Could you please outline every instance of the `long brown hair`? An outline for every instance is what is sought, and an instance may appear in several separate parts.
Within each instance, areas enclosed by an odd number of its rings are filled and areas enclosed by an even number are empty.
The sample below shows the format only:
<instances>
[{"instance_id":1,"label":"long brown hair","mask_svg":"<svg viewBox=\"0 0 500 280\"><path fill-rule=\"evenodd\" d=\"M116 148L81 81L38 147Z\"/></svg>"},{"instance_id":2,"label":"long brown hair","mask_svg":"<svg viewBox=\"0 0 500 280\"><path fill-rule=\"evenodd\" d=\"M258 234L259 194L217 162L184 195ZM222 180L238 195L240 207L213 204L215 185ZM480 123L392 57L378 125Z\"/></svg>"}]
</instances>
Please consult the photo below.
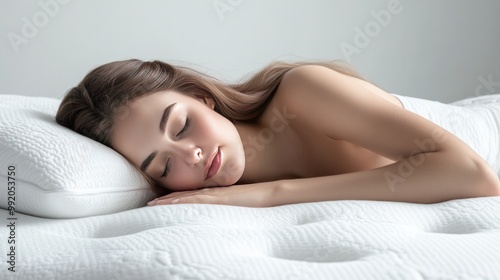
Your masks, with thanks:
<instances>
[{"instance_id":1,"label":"long brown hair","mask_svg":"<svg viewBox=\"0 0 500 280\"><path fill-rule=\"evenodd\" d=\"M126 104L135 98L160 91L173 90L182 93L188 93L200 97L209 97L215 101L215 110L223 116L234 122L245 122L254 120L262 113L273 96L285 73L298 66L310 64L321 65L342 73L359 78L364 79L346 64L339 61L335 62L274 62L268 65L240 84L226 84L214 78L189 68L173 65L160 61L143 61L135 59L130 60L111 62L98 67L89 72L79 84L68 91L62 101L56 115L56 121L60 124L112 148L110 138L113 128L113 119L121 114L127 114ZM159 195L165 194L166 190L156 185L153 180L138 168L137 169L144 175L152 189Z\"/></svg>"}]
</instances>

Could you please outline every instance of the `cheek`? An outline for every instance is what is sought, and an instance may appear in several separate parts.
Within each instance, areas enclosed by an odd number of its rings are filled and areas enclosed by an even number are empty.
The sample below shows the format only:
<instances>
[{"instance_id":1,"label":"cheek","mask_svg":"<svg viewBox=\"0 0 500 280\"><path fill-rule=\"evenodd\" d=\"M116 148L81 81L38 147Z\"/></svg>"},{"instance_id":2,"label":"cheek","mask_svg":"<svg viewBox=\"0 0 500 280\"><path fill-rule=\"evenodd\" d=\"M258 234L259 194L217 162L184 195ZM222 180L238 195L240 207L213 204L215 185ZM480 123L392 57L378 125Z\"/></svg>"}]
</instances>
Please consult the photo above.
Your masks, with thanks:
<instances>
[{"instance_id":1,"label":"cheek","mask_svg":"<svg viewBox=\"0 0 500 280\"><path fill-rule=\"evenodd\" d=\"M212 113L210 112L205 115L200 115L198 118L199 122L199 126L195 129L199 132L205 135L214 135L220 125L220 120L217 119L219 118L214 117Z\"/></svg>"},{"instance_id":2,"label":"cheek","mask_svg":"<svg viewBox=\"0 0 500 280\"><path fill-rule=\"evenodd\" d=\"M234 126L230 121L214 111L210 110L200 110L200 114L197 117L200 125L199 129L207 133L212 133L220 134L221 130L223 130L229 127Z\"/></svg>"},{"instance_id":3,"label":"cheek","mask_svg":"<svg viewBox=\"0 0 500 280\"><path fill-rule=\"evenodd\" d=\"M225 142L229 142L234 141L235 136L239 136L235 127L233 123L232 123L227 119L220 115L214 112L210 112L210 116L201 119L203 120L201 124L200 131L207 137L218 139Z\"/></svg>"}]
</instances>

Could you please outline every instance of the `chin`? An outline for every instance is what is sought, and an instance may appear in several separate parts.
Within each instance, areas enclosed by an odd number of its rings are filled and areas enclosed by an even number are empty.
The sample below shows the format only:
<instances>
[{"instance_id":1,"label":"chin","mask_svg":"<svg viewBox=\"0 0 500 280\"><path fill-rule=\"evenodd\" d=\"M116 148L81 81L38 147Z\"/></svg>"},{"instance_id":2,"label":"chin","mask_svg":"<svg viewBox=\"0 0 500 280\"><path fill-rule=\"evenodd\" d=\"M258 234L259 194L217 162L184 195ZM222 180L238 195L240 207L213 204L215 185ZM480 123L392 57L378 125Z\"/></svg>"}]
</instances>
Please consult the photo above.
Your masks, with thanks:
<instances>
[{"instance_id":1,"label":"chin","mask_svg":"<svg viewBox=\"0 0 500 280\"><path fill-rule=\"evenodd\" d=\"M213 181L212 185L219 187L228 186L236 184L241 177L243 172L243 168L241 168L236 169L232 169L231 172L226 171L222 173L217 174Z\"/></svg>"}]
</instances>

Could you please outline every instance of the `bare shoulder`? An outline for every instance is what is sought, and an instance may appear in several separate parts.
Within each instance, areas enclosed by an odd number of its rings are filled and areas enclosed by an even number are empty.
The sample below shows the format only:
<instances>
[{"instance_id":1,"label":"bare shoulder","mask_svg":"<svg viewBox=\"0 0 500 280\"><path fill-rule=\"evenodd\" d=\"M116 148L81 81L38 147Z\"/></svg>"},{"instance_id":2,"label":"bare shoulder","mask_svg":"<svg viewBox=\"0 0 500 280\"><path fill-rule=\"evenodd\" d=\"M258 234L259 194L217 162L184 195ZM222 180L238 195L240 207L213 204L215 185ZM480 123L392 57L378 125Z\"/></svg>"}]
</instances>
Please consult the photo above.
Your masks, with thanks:
<instances>
[{"instance_id":1,"label":"bare shoulder","mask_svg":"<svg viewBox=\"0 0 500 280\"><path fill-rule=\"evenodd\" d=\"M280 99L285 99L280 102L296 102L300 103L300 98L307 98L309 94L314 94L321 91L314 90L327 86L331 88L336 86L341 91L342 86L348 84L355 84L366 89L367 93L380 97L389 102L398 106L402 107L400 101L394 96L373 84L367 81L341 73L327 67L318 65L303 65L290 70L284 76L276 93L279 100ZM339 91L333 91L328 91L331 95ZM308 90L297 90L295 89L304 89L308 87ZM330 98L333 96L324 96L324 98ZM298 94L302 96L297 96Z\"/></svg>"}]
</instances>

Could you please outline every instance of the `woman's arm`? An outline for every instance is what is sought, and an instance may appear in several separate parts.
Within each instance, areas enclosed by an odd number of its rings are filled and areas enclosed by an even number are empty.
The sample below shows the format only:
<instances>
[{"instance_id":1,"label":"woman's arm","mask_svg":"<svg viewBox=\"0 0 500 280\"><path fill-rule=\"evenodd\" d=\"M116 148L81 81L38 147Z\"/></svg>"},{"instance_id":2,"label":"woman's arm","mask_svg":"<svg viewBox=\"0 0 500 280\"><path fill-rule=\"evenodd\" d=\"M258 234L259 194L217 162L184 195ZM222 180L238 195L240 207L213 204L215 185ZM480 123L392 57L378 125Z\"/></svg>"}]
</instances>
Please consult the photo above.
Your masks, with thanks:
<instances>
[{"instance_id":1,"label":"woman's arm","mask_svg":"<svg viewBox=\"0 0 500 280\"><path fill-rule=\"evenodd\" d=\"M454 165L450 165L449 160L444 156L437 155L433 158L425 158L426 164L418 165L412 165L410 159L372 170L320 177L283 180L276 184L276 189L269 203L273 206L297 203L336 200L366 200L397 201L415 203L435 203L455 199L488 196L496 196L500 195L494 181L488 186L481 186L482 182L478 182L478 174L485 174L489 171L482 171L480 166L470 168L468 173L455 171L469 169ZM421 158L414 161L419 163L425 159Z\"/></svg>"},{"instance_id":2,"label":"woman's arm","mask_svg":"<svg viewBox=\"0 0 500 280\"><path fill-rule=\"evenodd\" d=\"M281 98L289 111L297 115L297 119L335 139L350 142L371 150L383 156L396 160L394 164L371 170L324 177L286 180L280 183L273 199L275 205L326 200L351 199L385 200L424 203L431 203L460 198L500 195L500 184L497 176L484 160L457 137L433 123L390 102L371 91L359 80L324 67L311 65L295 68L286 74L274 98Z\"/></svg>"}]
</instances>

